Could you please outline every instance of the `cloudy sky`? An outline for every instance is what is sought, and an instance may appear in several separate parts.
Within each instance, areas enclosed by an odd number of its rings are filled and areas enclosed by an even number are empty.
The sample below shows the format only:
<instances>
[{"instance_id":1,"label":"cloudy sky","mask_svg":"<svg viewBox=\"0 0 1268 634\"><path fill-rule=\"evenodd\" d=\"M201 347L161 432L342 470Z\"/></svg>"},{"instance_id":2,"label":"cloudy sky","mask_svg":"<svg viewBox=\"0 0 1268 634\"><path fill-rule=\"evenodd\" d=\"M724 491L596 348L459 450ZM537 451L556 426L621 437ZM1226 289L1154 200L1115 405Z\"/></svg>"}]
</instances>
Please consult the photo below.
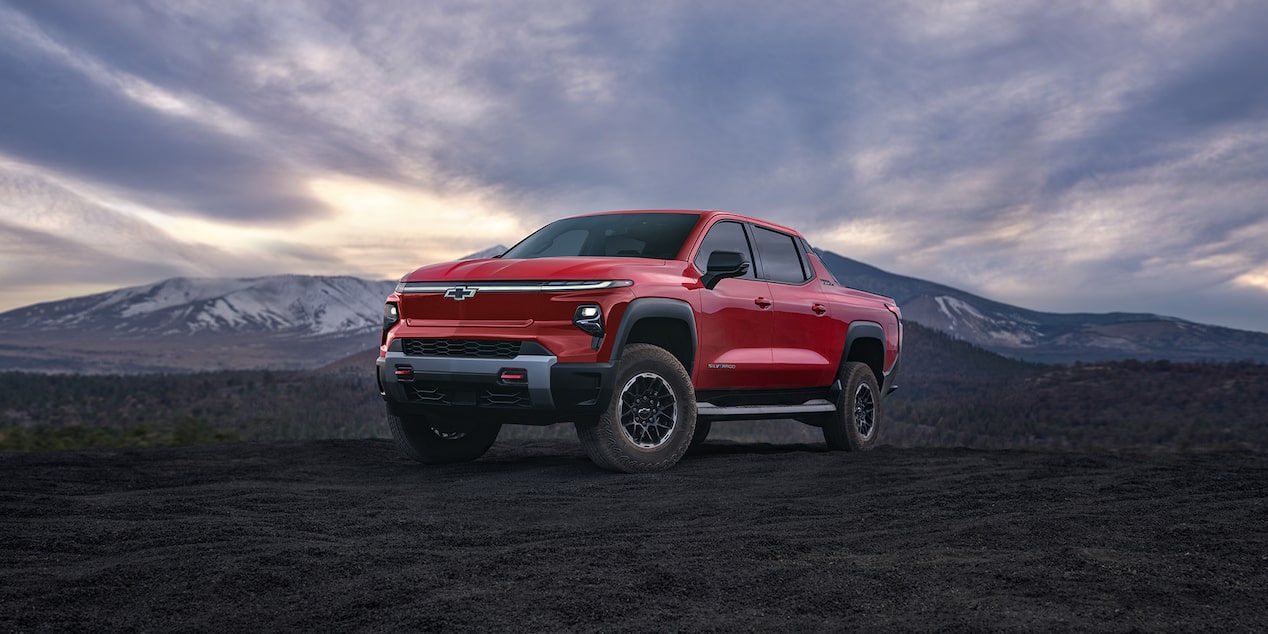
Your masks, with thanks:
<instances>
[{"instance_id":1,"label":"cloudy sky","mask_svg":"<svg viewBox=\"0 0 1268 634\"><path fill-rule=\"evenodd\" d=\"M174 276L251 276L281 273L352 274L388 280L420 265L515 241L547 220L584 211L631 208L718 208L748 213L800 228L816 245L895 272L938 281L1009 303L1047 311L1144 311L1268 332L1268 36L1268 3L1151 1L611 2L118 1L0 0L0 310Z\"/></svg>"}]
</instances>

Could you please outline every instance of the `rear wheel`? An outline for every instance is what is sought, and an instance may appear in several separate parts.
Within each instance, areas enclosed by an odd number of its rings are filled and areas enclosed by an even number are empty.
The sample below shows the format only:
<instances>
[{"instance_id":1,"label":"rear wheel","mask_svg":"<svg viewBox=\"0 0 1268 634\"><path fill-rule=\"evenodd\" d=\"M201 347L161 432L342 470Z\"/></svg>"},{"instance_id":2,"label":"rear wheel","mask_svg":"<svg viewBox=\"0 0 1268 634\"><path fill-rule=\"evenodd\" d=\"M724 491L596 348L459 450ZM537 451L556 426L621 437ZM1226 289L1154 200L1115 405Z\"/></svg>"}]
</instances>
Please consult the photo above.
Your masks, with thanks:
<instances>
[{"instance_id":1,"label":"rear wheel","mask_svg":"<svg viewBox=\"0 0 1268 634\"><path fill-rule=\"evenodd\" d=\"M677 358L662 348L646 344L632 344L624 349L616 374L615 389L608 407L596 423L576 425L577 433L583 448L594 463L603 468L630 473L663 471L677 463L690 445L696 426L696 406L694 392L689 376Z\"/></svg>"},{"instance_id":2,"label":"rear wheel","mask_svg":"<svg viewBox=\"0 0 1268 634\"><path fill-rule=\"evenodd\" d=\"M439 429L431 425L422 416L398 416L388 414L389 426L397 446L408 457L427 464L440 464L472 461L483 455L494 442L502 425L495 423L472 423L459 430Z\"/></svg>"},{"instance_id":3,"label":"rear wheel","mask_svg":"<svg viewBox=\"0 0 1268 634\"><path fill-rule=\"evenodd\" d=\"M880 392L877 380L869 366L859 362L847 362L842 368L839 379L842 385L842 390L836 404L837 409L825 420L822 428L826 443L831 449L861 451L871 449L876 445L881 421Z\"/></svg>"}]
</instances>

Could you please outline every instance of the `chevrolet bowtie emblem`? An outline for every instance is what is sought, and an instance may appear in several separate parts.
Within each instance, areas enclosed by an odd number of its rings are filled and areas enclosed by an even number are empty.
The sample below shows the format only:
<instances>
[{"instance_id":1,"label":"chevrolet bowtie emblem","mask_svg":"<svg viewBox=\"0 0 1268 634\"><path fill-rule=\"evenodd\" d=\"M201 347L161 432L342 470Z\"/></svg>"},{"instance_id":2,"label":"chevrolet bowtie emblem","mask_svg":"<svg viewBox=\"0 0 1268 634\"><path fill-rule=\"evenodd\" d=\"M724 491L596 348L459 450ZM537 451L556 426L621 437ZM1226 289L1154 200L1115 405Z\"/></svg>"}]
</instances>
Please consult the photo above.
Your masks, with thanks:
<instances>
[{"instance_id":1,"label":"chevrolet bowtie emblem","mask_svg":"<svg viewBox=\"0 0 1268 634\"><path fill-rule=\"evenodd\" d=\"M463 286L457 286L446 290L444 294L445 298L451 298L457 301L461 301L472 297L477 293L477 289Z\"/></svg>"}]
</instances>

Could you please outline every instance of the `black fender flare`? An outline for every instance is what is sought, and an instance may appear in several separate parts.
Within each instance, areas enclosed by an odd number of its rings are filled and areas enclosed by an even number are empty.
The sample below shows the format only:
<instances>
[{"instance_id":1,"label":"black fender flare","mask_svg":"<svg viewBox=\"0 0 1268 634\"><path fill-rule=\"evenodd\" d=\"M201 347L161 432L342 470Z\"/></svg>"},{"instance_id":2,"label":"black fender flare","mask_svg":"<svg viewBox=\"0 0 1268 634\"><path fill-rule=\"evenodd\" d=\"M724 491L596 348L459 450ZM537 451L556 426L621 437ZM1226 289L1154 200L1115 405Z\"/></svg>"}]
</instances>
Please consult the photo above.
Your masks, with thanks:
<instances>
[{"instance_id":1,"label":"black fender flare","mask_svg":"<svg viewBox=\"0 0 1268 634\"><path fill-rule=\"evenodd\" d=\"M614 365L618 362L634 325L640 320L648 318L666 318L684 322L689 330L690 342L690 356L685 368L690 376L698 345L698 340L694 309L687 301L673 299L649 297L635 299L629 303L621 319L614 337L614 343L610 361Z\"/></svg>"},{"instance_id":2,"label":"black fender flare","mask_svg":"<svg viewBox=\"0 0 1268 634\"><path fill-rule=\"evenodd\" d=\"M883 326L877 322L867 321L855 321L848 324L847 335L844 349L842 352L841 363L839 367L843 367L855 342L861 339L875 339L880 342L883 351L885 350L886 336ZM884 370L884 361L882 357L882 373ZM882 375L878 380L884 380Z\"/></svg>"}]
</instances>

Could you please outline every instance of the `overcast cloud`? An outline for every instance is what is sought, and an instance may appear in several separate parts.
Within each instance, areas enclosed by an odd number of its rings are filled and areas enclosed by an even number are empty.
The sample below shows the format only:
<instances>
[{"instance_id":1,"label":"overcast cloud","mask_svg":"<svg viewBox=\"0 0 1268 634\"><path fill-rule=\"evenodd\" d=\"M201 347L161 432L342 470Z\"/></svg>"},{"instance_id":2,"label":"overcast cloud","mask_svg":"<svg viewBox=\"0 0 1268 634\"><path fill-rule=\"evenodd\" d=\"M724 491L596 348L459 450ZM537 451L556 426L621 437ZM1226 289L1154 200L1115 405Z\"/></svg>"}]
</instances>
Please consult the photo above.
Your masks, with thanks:
<instances>
[{"instance_id":1,"label":"overcast cloud","mask_svg":"<svg viewBox=\"0 0 1268 634\"><path fill-rule=\"evenodd\" d=\"M1030 308L1055 311L1147 311L1268 332L1268 53L1268 4L1261 2L645 2L73 2L0 2L0 309L179 275L259 275L288 272L396 277L418 265L517 240L546 219L595 209L668 207L719 208L754 214L800 228L815 244L892 271L930 279Z\"/></svg>"}]
</instances>

